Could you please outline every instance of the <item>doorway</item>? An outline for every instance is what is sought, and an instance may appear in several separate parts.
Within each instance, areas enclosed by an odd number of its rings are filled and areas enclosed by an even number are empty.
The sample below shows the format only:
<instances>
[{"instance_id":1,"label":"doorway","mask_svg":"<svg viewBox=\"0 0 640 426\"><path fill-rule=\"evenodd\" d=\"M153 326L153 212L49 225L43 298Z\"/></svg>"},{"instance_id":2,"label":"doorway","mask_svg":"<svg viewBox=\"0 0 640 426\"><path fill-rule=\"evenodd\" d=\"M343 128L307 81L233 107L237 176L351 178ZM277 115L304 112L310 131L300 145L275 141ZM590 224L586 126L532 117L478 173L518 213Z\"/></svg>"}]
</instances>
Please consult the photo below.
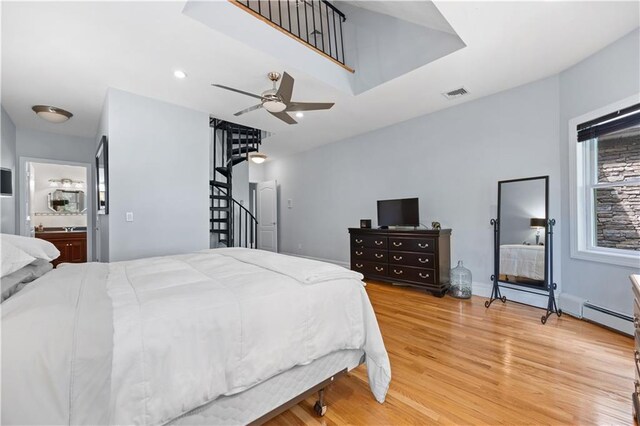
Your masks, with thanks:
<instances>
[{"instance_id":1,"label":"doorway","mask_svg":"<svg viewBox=\"0 0 640 426\"><path fill-rule=\"evenodd\" d=\"M92 259L92 228L93 218L91 164L29 158L21 158L20 191L20 235L44 239L55 245L61 253L59 258L54 261L54 265L65 262L82 263Z\"/></svg>"},{"instance_id":2,"label":"doorway","mask_svg":"<svg viewBox=\"0 0 640 426\"><path fill-rule=\"evenodd\" d=\"M277 181L269 181L261 182L256 185L256 200L258 227L258 241L257 248L264 250L278 252L278 210Z\"/></svg>"}]
</instances>

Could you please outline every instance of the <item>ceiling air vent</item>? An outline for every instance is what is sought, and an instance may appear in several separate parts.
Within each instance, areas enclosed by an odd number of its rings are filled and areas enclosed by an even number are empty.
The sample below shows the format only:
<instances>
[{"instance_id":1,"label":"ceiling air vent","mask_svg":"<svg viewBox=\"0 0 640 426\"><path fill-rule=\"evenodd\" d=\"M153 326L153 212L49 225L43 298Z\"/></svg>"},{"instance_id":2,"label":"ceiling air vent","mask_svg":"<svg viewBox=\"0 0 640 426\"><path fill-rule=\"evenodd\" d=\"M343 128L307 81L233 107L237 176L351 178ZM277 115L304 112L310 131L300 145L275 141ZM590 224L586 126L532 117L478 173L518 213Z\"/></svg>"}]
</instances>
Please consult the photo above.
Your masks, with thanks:
<instances>
[{"instance_id":1,"label":"ceiling air vent","mask_svg":"<svg viewBox=\"0 0 640 426\"><path fill-rule=\"evenodd\" d=\"M448 99L453 99L458 98L467 94L468 94L468 91L463 87L459 87L461 88L456 89L443 93L443 97L444 96Z\"/></svg>"}]
</instances>

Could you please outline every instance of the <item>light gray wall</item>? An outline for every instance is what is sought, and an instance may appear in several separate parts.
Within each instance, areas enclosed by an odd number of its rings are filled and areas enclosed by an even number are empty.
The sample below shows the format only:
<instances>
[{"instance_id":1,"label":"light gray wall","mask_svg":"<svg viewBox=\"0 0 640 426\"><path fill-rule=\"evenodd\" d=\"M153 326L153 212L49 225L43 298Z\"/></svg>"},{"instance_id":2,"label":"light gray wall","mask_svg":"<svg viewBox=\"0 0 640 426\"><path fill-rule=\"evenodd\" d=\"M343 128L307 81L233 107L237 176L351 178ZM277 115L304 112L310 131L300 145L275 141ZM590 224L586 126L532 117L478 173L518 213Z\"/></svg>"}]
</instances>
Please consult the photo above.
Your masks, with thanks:
<instances>
[{"instance_id":1,"label":"light gray wall","mask_svg":"<svg viewBox=\"0 0 640 426\"><path fill-rule=\"evenodd\" d=\"M109 209L108 230L109 260L114 261L195 251L209 248L209 117L207 113L196 111L118 90L108 89L109 176ZM125 212L134 212L134 222L125 222Z\"/></svg>"},{"instance_id":2,"label":"light gray wall","mask_svg":"<svg viewBox=\"0 0 640 426\"><path fill-rule=\"evenodd\" d=\"M531 244L535 244L535 240L536 230L530 227L530 218L545 218L545 184L544 179L525 181L503 183L501 188L500 215L500 244L521 244L526 241ZM540 242L545 242L545 232L541 229L540 238Z\"/></svg>"},{"instance_id":3,"label":"light gray wall","mask_svg":"<svg viewBox=\"0 0 640 426\"><path fill-rule=\"evenodd\" d=\"M11 234L15 233L16 227L16 217L17 195L15 182L17 169L16 164L16 127L6 112L4 108L0 106L1 114L1 146L0 157L1 167L12 169L12 175L14 183L14 196L0 198L1 223L1 232Z\"/></svg>"},{"instance_id":4,"label":"light gray wall","mask_svg":"<svg viewBox=\"0 0 640 426\"><path fill-rule=\"evenodd\" d=\"M452 240L453 265L460 258L472 272L475 282L488 284L493 265L492 254L493 232L488 220L497 216L497 184L499 180L546 175L550 176L550 217L560 217L560 167L558 133L558 77L552 77L537 82L325 146L287 158L266 163L265 179L278 179L280 187L279 205L281 251L343 262L349 262L348 227L358 227L360 218L371 218L376 227L376 199L419 197L421 222L428 224L435 220L453 229ZM287 209L287 199L293 199L293 209Z\"/></svg>"},{"instance_id":5,"label":"light gray wall","mask_svg":"<svg viewBox=\"0 0 640 426\"><path fill-rule=\"evenodd\" d=\"M559 134L562 162L562 222L568 223L570 219L569 200L569 181L568 120L634 95L640 92L640 30L636 30L571 68L560 74L560 123ZM567 242L562 249L562 279L564 291L568 293L623 313L632 314L632 303L633 297L628 275L640 272L640 264L637 269L575 259L570 257L569 232L568 227L564 227L561 234L563 240Z\"/></svg>"}]
</instances>

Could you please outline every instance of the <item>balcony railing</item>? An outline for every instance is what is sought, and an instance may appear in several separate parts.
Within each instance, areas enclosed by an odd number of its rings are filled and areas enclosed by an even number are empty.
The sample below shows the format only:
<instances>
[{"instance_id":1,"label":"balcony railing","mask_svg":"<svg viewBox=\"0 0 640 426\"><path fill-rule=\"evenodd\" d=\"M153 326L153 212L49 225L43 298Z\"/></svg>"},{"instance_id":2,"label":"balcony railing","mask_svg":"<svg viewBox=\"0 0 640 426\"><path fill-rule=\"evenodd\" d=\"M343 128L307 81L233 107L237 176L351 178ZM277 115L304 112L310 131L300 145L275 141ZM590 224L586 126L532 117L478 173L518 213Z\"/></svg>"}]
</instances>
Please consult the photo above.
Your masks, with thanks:
<instances>
[{"instance_id":1,"label":"balcony railing","mask_svg":"<svg viewBox=\"0 0 640 426\"><path fill-rule=\"evenodd\" d=\"M343 23L346 19L345 15L326 0L231 0L259 15L271 23L303 42L333 59L346 67L344 54Z\"/></svg>"}]
</instances>

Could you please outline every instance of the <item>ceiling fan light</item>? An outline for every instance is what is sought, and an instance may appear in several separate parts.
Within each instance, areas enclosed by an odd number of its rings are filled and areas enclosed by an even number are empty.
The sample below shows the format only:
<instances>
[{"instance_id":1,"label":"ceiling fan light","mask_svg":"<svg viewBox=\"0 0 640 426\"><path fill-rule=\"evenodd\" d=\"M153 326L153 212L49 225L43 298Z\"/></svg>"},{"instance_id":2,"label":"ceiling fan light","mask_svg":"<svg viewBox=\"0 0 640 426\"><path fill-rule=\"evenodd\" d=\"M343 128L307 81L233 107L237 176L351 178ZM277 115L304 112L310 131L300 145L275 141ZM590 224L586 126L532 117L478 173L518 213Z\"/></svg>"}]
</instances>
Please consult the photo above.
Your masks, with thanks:
<instances>
[{"instance_id":1,"label":"ceiling fan light","mask_svg":"<svg viewBox=\"0 0 640 426\"><path fill-rule=\"evenodd\" d=\"M261 164L262 163L267 159L267 155L259 153L255 153L250 156L251 161L252 161L257 164Z\"/></svg>"},{"instance_id":2,"label":"ceiling fan light","mask_svg":"<svg viewBox=\"0 0 640 426\"><path fill-rule=\"evenodd\" d=\"M66 121L71 118L73 114L63 109L51 106L41 105L36 105L31 108L37 115L39 117L49 122L58 124Z\"/></svg>"},{"instance_id":3,"label":"ceiling fan light","mask_svg":"<svg viewBox=\"0 0 640 426\"><path fill-rule=\"evenodd\" d=\"M263 102L263 107L268 111L274 113L283 112L286 108L286 104L280 101L275 101L270 100Z\"/></svg>"}]
</instances>

